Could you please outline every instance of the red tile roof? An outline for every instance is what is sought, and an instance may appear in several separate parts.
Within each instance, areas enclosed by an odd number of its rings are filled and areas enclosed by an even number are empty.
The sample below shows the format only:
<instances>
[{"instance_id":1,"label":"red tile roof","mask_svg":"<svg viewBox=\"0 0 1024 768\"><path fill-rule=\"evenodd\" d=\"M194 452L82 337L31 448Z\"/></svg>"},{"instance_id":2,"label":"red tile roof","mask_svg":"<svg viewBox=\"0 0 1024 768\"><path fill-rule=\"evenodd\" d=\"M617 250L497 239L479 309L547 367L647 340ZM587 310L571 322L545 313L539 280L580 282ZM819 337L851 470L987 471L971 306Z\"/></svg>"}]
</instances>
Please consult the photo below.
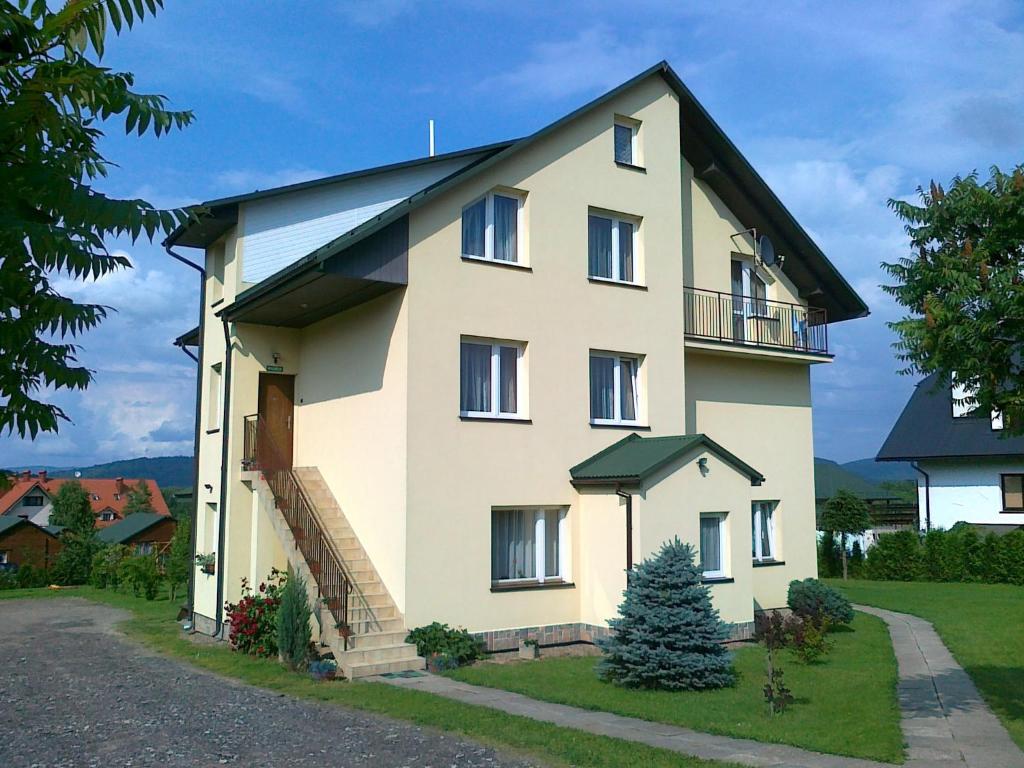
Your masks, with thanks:
<instances>
[{"instance_id":1,"label":"red tile roof","mask_svg":"<svg viewBox=\"0 0 1024 768\"><path fill-rule=\"evenodd\" d=\"M108 479L80 478L78 480L89 495L93 511L97 515L96 528L103 528L113 524L124 518L124 509L128 502L128 492L137 485L140 479L118 478ZM51 500L63 484L76 478L51 478L43 471L36 475L28 475L23 473L11 478L13 486L0 497L0 515L4 514L32 489L39 486ZM155 513L168 516L170 512L155 480L145 479L151 494L151 505ZM108 508L118 516L113 520L105 521L99 519L99 514Z\"/></svg>"}]
</instances>

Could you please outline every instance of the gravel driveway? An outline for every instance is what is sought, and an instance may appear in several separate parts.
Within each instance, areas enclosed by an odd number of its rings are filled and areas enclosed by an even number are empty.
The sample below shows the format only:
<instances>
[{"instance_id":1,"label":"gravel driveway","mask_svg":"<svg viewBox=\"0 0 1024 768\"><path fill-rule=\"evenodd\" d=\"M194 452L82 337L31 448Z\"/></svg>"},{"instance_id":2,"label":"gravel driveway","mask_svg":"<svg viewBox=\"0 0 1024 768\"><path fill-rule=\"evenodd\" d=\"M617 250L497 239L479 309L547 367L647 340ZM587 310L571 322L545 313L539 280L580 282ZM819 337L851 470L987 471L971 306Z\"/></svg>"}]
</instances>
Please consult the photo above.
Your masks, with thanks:
<instances>
[{"instance_id":1,"label":"gravel driveway","mask_svg":"<svg viewBox=\"0 0 1024 768\"><path fill-rule=\"evenodd\" d=\"M128 614L80 599L0 600L0 733L0 766L217 766L333 766L498 768L529 765L477 744L386 718L296 699L227 680L149 652L121 636L113 627Z\"/></svg>"}]
</instances>

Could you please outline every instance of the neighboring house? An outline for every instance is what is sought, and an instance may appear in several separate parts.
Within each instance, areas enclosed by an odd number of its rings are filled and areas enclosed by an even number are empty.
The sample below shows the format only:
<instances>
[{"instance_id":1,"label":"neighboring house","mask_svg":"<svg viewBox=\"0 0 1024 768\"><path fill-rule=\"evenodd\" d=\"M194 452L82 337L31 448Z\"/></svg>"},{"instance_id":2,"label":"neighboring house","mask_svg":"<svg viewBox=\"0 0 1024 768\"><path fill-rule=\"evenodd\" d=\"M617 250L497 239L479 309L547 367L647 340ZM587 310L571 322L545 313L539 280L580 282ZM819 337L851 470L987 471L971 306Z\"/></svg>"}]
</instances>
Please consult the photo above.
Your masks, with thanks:
<instances>
[{"instance_id":1,"label":"neighboring house","mask_svg":"<svg viewBox=\"0 0 1024 768\"><path fill-rule=\"evenodd\" d=\"M195 576L194 619L200 631L220 632L223 600L237 601L243 577L254 584L288 561L315 579L327 611L321 622L346 674L353 676L422 665L403 645L406 629L437 620L467 627L494 649L511 648L529 633L545 642L585 640L605 632L625 587L625 570L676 536L697 546L714 603L739 635L750 630L756 609L784 606L790 580L816 575L810 365L831 361L826 324L863 316L867 307L667 65L662 63L525 139L209 202L208 215L173 232L168 245L202 249L206 274L201 328L178 339L200 346L196 552L217 558L215 574ZM772 239L784 262L752 247L753 230Z\"/></svg>"},{"instance_id":2,"label":"neighboring house","mask_svg":"<svg viewBox=\"0 0 1024 768\"><path fill-rule=\"evenodd\" d=\"M972 409L962 390L932 374L919 383L876 457L878 461L913 461L920 475L918 485L923 528L950 528L958 522L1009 525L1024 525L1024 437L1008 437L1002 432L1002 418Z\"/></svg>"},{"instance_id":3,"label":"neighboring house","mask_svg":"<svg viewBox=\"0 0 1024 768\"><path fill-rule=\"evenodd\" d=\"M53 500L63 483L71 482L72 478L49 478L47 471L42 470L35 474L25 471L11 477L12 486L0 498L0 516L26 517L39 525L48 525ZM96 528L101 529L123 519L130 491L138 485L139 479L118 478L109 479L83 478L77 480L88 493L96 519ZM155 513L164 516L171 515L157 483L147 478L146 483L151 493L151 505Z\"/></svg>"},{"instance_id":4,"label":"neighboring house","mask_svg":"<svg viewBox=\"0 0 1024 768\"><path fill-rule=\"evenodd\" d=\"M22 517L10 516L0 516L0 567L6 568L30 565L36 568L48 569L62 549L62 544L58 537L59 529L52 527L42 527Z\"/></svg>"},{"instance_id":5,"label":"neighboring house","mask_svg":"<svg viewBox=\"0 0 1024 768\"><path fill-rule=\"evenodd\" d=\"M175 518L155 513L135 513L101 530L96 537L105 544L121 544L129 547L133 554L146 555L155 553L162 554L172 540L177 524Z\"/></svg>"},{"instance_id":6,"label":"neighboring house","mask_svg":"<svg viewBox=\"0 0 1024 768\"><path fill-rule=\"evenodd\" d=\"M847 490L864 500L870 510L873 526L859 539L864 550L875 543L880 535L901 530L919 530L918 507L916 501L908 503L896 493L874 484L829 460L816 458L814 466L815 474L815 498L817 515L819 520L826 502L840 490Z\"/></svg>"}]
</instances>

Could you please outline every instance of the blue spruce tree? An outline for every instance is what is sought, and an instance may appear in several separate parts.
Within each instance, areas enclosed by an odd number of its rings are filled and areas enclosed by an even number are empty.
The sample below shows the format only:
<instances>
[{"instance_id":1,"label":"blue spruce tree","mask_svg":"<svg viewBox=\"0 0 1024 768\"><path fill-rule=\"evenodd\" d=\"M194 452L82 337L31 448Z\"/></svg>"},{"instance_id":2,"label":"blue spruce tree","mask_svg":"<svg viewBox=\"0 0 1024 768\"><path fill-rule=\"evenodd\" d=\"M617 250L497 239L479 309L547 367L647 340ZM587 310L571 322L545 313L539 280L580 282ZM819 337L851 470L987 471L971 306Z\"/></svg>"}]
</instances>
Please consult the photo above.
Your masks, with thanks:
<instances>
[{"instance_id":1,"label":"blue spruce tree","mask_svg":"<svg viewBox=\"0 0 1024 768\"><path fill-rule=\"evenodd\" d=\"M699 690L731 686L735 680L731 655L722 642L728 635L727 628L712 605L708 588L701 583L701 572L695 561L693 547L676 539L664 544L656 556L641 563L627 574L627 585L618 618L610 620L611 637L599 643L606 655L598 665L598 673L602 678L625 686L674 690Z\"/></svg>"}]
</instances>

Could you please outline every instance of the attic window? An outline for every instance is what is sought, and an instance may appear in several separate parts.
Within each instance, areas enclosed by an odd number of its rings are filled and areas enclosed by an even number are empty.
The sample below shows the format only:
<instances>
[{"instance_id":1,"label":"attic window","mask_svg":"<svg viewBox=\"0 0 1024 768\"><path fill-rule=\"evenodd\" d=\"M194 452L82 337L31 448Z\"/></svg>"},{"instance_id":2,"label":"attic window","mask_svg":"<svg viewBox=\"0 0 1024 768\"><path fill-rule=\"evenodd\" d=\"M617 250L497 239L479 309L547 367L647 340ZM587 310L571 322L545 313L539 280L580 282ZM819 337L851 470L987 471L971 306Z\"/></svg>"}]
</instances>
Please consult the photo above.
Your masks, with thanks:
<instances>
[{"instance_id":1,"label":"attic window","mask_svg":"<svg viewBox=\"0 0 1024 768\"><path fill-rule=\"evenodd\" d=\"M624 117L616 116L614 126L614 159L616 163L633 166L640 166L638 139L640 122Z\"/></svg>"},{"instance_id":2,"label":"attic window","mask_svg":"<svg viewBox=\"0 0 1024 768\"><path fill-rule=\"evenodd\" d=\"M100 518L101 521L111 521L115 519L114 513L108 511L101 513Z\"/></svg>"},{"instance_id":3,"label":"attic window","mask_svg":"<svg viewBox=\"0 0 1024 768\"><path fill-rule=\"evenodd\" d=\"M43 506L43 496L39 495L33 495L31 496L26 496L24 500L24 507L39 507Z\"/></svg>"},{"instance_id":4,"label":"attic window","mask_svg":"<svg viewBox=\"0 0 1024 768\"><path fill-rule=\"evenodd\" d=\"M116 500L120 500L121 496L121 494L117 493L115 493L113 497L115 501Z\"/></svg>"},{"instance_id":5,"label":"attic window","mask_svg":"<svg viewBox=\"0 0 1024 768\"><path fill-rule=\"evenodd\" d=\"M97 494L92 494L91 497L93 501L98 501L100 500L100 496Z\"/></svg>"}]
</instances>

